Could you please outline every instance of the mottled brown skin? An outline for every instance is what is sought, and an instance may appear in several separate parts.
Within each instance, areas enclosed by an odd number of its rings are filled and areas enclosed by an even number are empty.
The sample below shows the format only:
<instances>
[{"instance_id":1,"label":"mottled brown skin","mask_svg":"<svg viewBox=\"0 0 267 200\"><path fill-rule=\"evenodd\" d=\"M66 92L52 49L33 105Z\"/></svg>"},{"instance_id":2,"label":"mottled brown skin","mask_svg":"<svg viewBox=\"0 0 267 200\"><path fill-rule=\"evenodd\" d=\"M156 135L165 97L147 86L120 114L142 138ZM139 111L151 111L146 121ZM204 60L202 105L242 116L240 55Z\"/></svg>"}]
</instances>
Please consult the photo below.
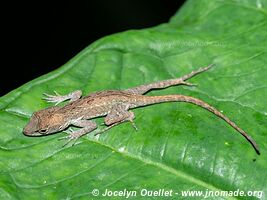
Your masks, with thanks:
<instances>
[{"instance_id":1,"label":"mottled brown skin","mask_svg":"<svg viewBox=\"0 0 267 200\"><path fill-rule=\"evenodd\" d=\"M193 72L180 78L166 80L140 86L121 91L117 90L110 90L93 93L88 96L81 98L81 91L75 91L69 94L62 96L55 92L57 95L52 95L46 94L45 100L49 102L53 102L57 104L70 98L70 103L62 107L55 106L38 111L33 114L29 123L25 127L23 131L25 135L34 136L46 135L61 131L67 128L71 125L82 127L79 130L73 131L66 137L68 140L66 144L72 140L74 140L96 129L98 125L91 119L98 117L105 116L104 122L107 127L95 134L99 134L117 125L126 121L130 121L135 129L136 127L133 121L135 116L133 112L128 110L135 108L165 102L188 102L199 106L211 112L225 121L245 137L252 145L259 155L259 149L257 145L249 135L228 118L216 109L208 104L196 98L188 96L180 95L148 96L142 95L150 90L169 87L175 85L186 85L190 86L194 84L184 82L193 76L209 69L211 65Z\"/></svg>"}]
</instances>

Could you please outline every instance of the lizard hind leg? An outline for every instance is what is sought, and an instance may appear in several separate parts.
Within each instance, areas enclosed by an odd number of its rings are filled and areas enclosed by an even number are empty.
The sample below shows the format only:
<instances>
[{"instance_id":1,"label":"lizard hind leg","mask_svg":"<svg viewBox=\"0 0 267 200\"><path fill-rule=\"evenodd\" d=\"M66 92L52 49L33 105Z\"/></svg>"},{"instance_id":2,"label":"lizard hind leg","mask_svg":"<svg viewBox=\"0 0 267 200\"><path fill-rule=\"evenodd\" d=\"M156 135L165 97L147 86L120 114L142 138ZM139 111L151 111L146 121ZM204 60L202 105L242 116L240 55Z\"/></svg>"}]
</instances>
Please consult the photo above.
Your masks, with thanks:
<instances>
[{"instance_id":1,"label":"lizard hind leg","mask_svg":"<svg viewBox=\"0 0 267 200\"><path fill-rule=\"evenodd\" d=\"M137 130L137 128L134 122L135 115L134 114L132 111L122 110L120 111L116 110L112 110L105 118L104 120L107 127L101 130L94 135L96 135L100 134L110 129L115 126L119 125L120 124L128 121L131 122L131 123L135 130Z\"/></svg>"},{"instance_id":2,"label":"lizard hind leg","mask_svg":"<svg viewBox=\"0 0 267 200\"><path fill-rule=\"evenodd\" d=\"M142 85L124 90L126 92L133 94L144 94L153 89L161 89L177 85L196 86L196 84L191 83L185 81L209 69L213 66L213 64L209 65L210 66L200 68L190 73L178 78L171 79L159 81L153 83Z\"/></svg>"}]
</instances>

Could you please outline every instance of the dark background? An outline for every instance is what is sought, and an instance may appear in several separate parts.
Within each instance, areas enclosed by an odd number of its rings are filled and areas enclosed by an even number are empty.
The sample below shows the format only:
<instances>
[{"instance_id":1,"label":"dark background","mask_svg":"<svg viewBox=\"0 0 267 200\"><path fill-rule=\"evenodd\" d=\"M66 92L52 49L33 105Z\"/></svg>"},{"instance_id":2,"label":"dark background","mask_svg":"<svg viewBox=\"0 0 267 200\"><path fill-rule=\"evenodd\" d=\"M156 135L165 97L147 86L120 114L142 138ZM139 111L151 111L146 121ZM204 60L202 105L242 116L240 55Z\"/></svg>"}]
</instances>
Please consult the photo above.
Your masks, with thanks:
<instances>
[{"instance_id":1,"label":"dark background","mask_svg":"<svg viewBox=\"0 0 267 200\"><path fill-rule=\"evenodd\" d=\"M38 1L28 3L24 1L19 2L12 2L1 8L5 11L2 17L3 22L1 26L2 33L4 33L2 45L2 55L0 91L1 96L29 81L53 70L61 66L87 46L96 40L104 36L130 29L140 29L157 25L168 21L175 13L184 1L172 0L142 0L97 0L89 1L64 1L60 2Z\"/></svg>"}]
</instances>

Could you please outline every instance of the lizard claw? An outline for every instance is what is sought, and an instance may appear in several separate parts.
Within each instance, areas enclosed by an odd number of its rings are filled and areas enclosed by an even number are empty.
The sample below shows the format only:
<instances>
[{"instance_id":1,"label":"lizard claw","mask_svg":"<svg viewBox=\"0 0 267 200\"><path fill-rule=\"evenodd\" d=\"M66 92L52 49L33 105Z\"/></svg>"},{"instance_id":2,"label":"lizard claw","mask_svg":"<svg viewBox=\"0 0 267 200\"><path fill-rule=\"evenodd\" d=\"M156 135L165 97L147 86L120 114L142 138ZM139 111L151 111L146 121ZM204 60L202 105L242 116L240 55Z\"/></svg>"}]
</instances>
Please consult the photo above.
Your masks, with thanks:
<instances>
[{"instance_id":1,"label":"lizard claw","mask_svg":"<svg viewBox=\"0 0 267 200\"><path fill-rule=\"evenodd\" d=\"M58 138L59 141L65 139L69 138L67 137L69 136L66 136Z\"/></svg>"},{"instance_id":2,"label":"lizard claw","mask_svg":"<svg viewBox=\"0 0 267 200\"><path fill-rule=\"evenodd\" d=\"M79 137L76 137L75 135L71 135L70 133L70 135L60 138L59 139L59 140L66 139L68 140L61 146L64 147L72 141L73 141L73 144L70 146L74 146L76 142Z\"/></svg>"},{"instance_id":3,"label":"lizard claw","mask_svg":"<svg viewBox=\"0 0 267 200\"><path fill-rule=\"evenodd\" d=\"M74 132L74 131L72 127L71 127L66 130L63 131L67 133L70 135ZM66 137L68 137L67 135Z\"/></svg>"},{"instance_id":4,"label":"lizard claw","mask_svg":"<svg viewBox=\"0 0 267 200\"><path fill-rule=\"evenodd\" d=\"M138 129L136 125L134 124L136 123L132 123L133 128L137 131L138 131Z\"/></svg>"},{"instance_id":5,"label":"lizard claw","mask_svg":"<svg viewBox=\"0 0 267 200\"><path fill-rule=\"evenodd\" d=\"M188 86L197 86L197 84L191 83L189 82L185 82L185 81L181 84Z\"/></svg>"},{"instance_id":6,"label":"lizard claw","mask_svg":"<svg viewBox=\"0 0 267 200\"><path fill-rule=\"evenodd\" d=\"M58 92L54 91L54 93L58 96L63 96L58 93Z\"/></svg>"},{"instance_id":7,"label":"lizard claw","mask_svg":"<svg viewBox=\"0 0 267 200\"><path fill-rule=\"evenodd\" d=\"M113 125L109 126L98 131L93 135L96 136L101 134L108 130L112 127L114 126L111 126Z\"/></svg>"},{"instance_id":8,"label":"lizard claw","mask_svg":"<svg viewBox=\"0 0 267 200\"><path fill-rule=\"evenodd\" d=\"M101 134L107 130L103 129L94 134L94 136L100 135Z\"/></svg>"},{"instance_id":9,"label":"lizard claw","mask_svg":"<svg viewBox=\"0 0 267 200\"><path fill-rule=\"evenodd\" d=\"M106 126L107 125L103 122L98 125L102 126Z\"/></svg>"},{"instance_id":10,"label":"lizard claw","mask_svg":"<svg viewBox=\"0 0 267 200\"><path fill-rule=\"evenodd\" d=\"M69 139L67 140L65 144L64 143L62 147L64 147L72 141L73 141L72 145L70 146L74 146L78 138L75 138L69 137Z\"/></svg>"},{"instance_id":11,"label":"lizard claw","mask_svg":"<svg viewBox=\"0 0 267 200\"><path fill-rule=\"evenodd\" d=\"M129 120L131 124L136 131L138 131L138 129L133 120Z\"/></svg>"}]
</instances>

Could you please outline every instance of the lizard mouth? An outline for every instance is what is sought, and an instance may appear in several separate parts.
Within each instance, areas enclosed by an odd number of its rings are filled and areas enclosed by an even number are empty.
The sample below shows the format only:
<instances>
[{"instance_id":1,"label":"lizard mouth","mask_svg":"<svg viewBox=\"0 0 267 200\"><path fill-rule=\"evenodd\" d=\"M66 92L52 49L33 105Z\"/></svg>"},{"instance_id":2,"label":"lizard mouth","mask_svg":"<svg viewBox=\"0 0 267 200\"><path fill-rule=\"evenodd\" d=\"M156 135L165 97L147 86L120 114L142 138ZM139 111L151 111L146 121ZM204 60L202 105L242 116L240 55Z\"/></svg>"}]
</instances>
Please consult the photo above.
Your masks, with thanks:
<instances>
[{"instance_id":1,"label":"lizard mouth","mask_svg":"<svg viewBox=\"0 0 267 200\"><path fill-rule=\"evenodd\" d=\"M32 130L32 126L26 125L28 126L25 126L24 130L23 128L23 134L27 136L41 136L44 135L39 132L34 130Z\"/></svg>"},{"instance_id":2,"label":"lizard mouth","mask_svg":"<svg viewBox=\"0 0 267 200\"><path fill-rule=\"evenodd\" d=\"M28 129L27 128L26 126L23 130L23 134L27 136L39 136L42 135L38 132L34 132Z\"/></svg>"},{"instance_id":3,"label":"lizard mouth","mask_svg":"<svg viewBox=\"0 0 267 200\"><path fill-rule=\"evenodd\" d=\"M28 131L24 129L23 132L24 135L29 136L35 137L36 136L44 136L44 134L42 134L39 132L28 132Z\"/></svg>"}]
</instances>

